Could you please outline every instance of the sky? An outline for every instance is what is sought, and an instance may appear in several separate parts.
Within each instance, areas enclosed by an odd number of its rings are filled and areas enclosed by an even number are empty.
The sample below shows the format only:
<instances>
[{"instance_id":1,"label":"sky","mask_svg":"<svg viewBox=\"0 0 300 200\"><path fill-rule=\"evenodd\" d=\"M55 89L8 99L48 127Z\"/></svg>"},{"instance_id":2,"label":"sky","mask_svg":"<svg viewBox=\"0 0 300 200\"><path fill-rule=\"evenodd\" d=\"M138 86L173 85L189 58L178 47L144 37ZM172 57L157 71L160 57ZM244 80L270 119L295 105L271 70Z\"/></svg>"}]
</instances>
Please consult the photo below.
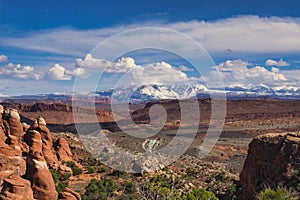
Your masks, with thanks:
<instances>
[{"instance_id":1,"label":"sky","mask_svg":"<svg viewBox=\"0 0 300 200\"><path fill-rule=\"evenodd\" d=\"M104 89L113 88L120 85L139 85L150 83L173 84L177 82L183 82L192 83L196 82L213 84L219 81L215 77L220 77L225 87L257 85L263 84L275 88L285 87L300 88L300 20L299 3L295 0L273 0L257 1L236 0L184 1L175 0L157 1L140 0L126 1L68 1L64 0L43 2L35 0L24 1L8 0L0 0L0 95L12 95L35 94L62 92L70 92L74 89L74 85L80 84L80 90L88 92L95 89Z\"/></svg>"}]
</instances>

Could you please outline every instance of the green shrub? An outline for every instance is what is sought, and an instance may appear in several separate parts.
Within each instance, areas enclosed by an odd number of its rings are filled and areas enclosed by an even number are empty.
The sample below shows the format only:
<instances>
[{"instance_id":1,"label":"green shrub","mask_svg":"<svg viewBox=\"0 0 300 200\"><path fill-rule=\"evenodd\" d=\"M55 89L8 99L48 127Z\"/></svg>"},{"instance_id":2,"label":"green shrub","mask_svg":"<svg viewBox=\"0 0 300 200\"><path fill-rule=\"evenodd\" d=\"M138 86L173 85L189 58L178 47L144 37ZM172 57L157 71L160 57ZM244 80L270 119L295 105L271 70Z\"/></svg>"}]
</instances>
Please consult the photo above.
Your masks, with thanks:
<instances>
[{"instance_id":1,"label":"green shrub","mask_svg":"<svg viewBox=\"0 0 300 200\"><path fill-rule=\"evenodd\" d=\"M126 182L124 186L125 187L124 192L126 194L132 194L136 192L137 192L136 185L135 183L131 181L132 182Z\"/></svg>"},{"instance_id":2,"label":"green shrub","mask_svg":"<svg viewBox=\"0 0 300 200\"><path fill-rule=\"evenodd\" d=\"M150 181L154 183L154 184L159 186L162 187L170 188L172 183L172 180L166 177L166 175L162 175L164 174L160 175L154 175Z\"/></svg>"},{"instance_id":3,"label":"green shrub","mask_svg":"<svg viewBox=\"0 0 300 200\"><path fill-rule=\"evenodd\" d=\"M127 195L122 195L117 199L120 200L140 200L140 198L138 194L125 194Z\"/></svg>"},{"instance_id":4,"label":"green shrub","mask_svg":"<svg viewBox=\"0 0 300 200\"><path fill-rule=\"evenodd\" d=\"M75 162L71 161L68 161L67 163L66 161L66 165L71 168L74 176L82 174L82 170L79 168L78 167Z\"/></svg>"},{"instance_id":5,"label":"green shrub","mask_svg":"<svg viewBox=\"0 0 300 200\"><path fill-rule=\"evenodd\" d=\"M296 169L298 170L292 170L291 174L291 178L288 184L289 186L294 188L297 192L300 192L300 170Z\"/></svg>"},{"instance_id":6,"label":"green shrub","mask_svg":"<svg viewBox=\"0 0 300 200\"><path fill-rule=\"evenodd\" d=\"M175 200L179 200L183 199L181 196L179 191L172 187L164 187L159 184L151 182L148 182L141 184L139 189L139 193L142 199L164 199Z\"/></svg>"},{"instance_id":7,"label":"green shrub","mask_svg":"<svg viewBox=\"0 0 300 200\"><path fill-rule=\"evenodd\" d=\"M126 174L126 172L124 171L118 170L114 170L112 173L113 176L116 176L120 178L120 177L124 177Z\"/></svg>"},{"instance_id":8,"label":"green shrub","mask_svg":"<svg viewBox=\"0 0 300 200\"><path fill-rule=\"evenodd\" d=\"M154 174L150 180L139 185L139 195L140 193L142 199L162 199L177 200L182 199L181 194L176 188L175 186L176 180L167 176L166 174L156 174L155 176Z\"/></svg>"},{"instance_id":9,"label":"green shrub","mask_svg":"<svg viewBox=\"0 0 300 200\"><path fill-rule=\"evenodd\" d=\"M211 192L204 190L206 189L200 188L193 188L192 191L188 192L187 196L187 200L218 200L218 198Z\"/></svg>"},{"instance_id":10,"label":"green shrub","mask_svg":"<svg viewBox=\"0 0 300 200\"><path fill-rule=\"evenodd\" d=\"M84 195L82 195L82 199L85 200L105 200L109 197L113 196L113 193L117 187L115 183L114 183L112 179L108 179L100 180L92 179L85 189L86 189L86 191Z\"/></svg>"},{"instance_id":11,"label":"green shrub","mask_svg":"<svg viewBox=\"0 0 300 200\"><path fill-rule=\"evenodd\" d=\"M236 193L237 189L236 184L232 183L234 184L230 184L228 189L229 193L229 196L231 200L233 200L237 198Z\"/></svg>"},{"instance_id":12,"label":"green shrub","mask_svg":"<svg viewBox=\"0 0 300 200\"><path fill-rule=\"evenodd\" d=\"M61 180L68 180L71 176L71 174L67 173L65 175L64 173L61 177Z\"/></svg>"},{"instance_id":13,"label":"green shrub","mask_svg":"<svg viewBox=\"0 0 300 200\"><path fill-rule=\"evenodd\" d=\"M60 193L67 187L68 187L68 181L64 181L60 182L56 188L57 192Z\"/></svg>"},{"instance_id":14,"label":"green shrub","mask_svg":"<svg viewBox=\"0 0 300 200\"><path fill-rule=\"evenodd\" d=\"M217 174L215 178L216 180L221 181L225 183L229 181L230 181L230 177L226 176L226 173L224 172L220 172L222 173Z\"/></svg>"},{"instance_id":15,"label":"green shrub","mask_svg":"<svg viewBox=\"0 0 300 200\"><path fill-rule=\"evenodd\" d=\"M279 186L276 190L274 190L270 188L265 189L265 190L260 192L258 200L297 200L298 198L298 197L297 193Z\"/></svg>"},{"instance_id":16,"label":"green shrub","mask_svg":"<svg viewBox=\"0 0 300 200\"><path fill-rule=\"evenodd\" d=\"M90 166L87 166L86 168L88 172L88 174L91 174L95 172L96 171L94 167Z\"/></svg>"},{"instance_id":17,"label":"green shrub","mask_svg":"<svg viewBox=\"0 0 300 200\"><path fill-rule=\"evenodd\" d=\"M102 166L99 171L100 172L106 172L107 171L107 167Z\"/></svg>"},{"instance_id":18,"label":"green shrub","mask_svg":"<svg viewBox=\"0 0 300 200\"><path fill-rule=\"evenodd\" d=\"M83 161L83 163L88 165L89 166L98 166L102 163L100 162L95 158L93 156L89 156L88 158Z\"/></svg>"},{"instance_id":19,"label":"green shrub","mask_svg":"<svg viewBox=\"0 0 300 200\"><path fill-rule=\"evenodd\" d=\"M52 177L54 181L54 183L57 183L59 178L59 173L53 169L50 169L50 171L52 175Z\"/></svg>"}]
</instances>

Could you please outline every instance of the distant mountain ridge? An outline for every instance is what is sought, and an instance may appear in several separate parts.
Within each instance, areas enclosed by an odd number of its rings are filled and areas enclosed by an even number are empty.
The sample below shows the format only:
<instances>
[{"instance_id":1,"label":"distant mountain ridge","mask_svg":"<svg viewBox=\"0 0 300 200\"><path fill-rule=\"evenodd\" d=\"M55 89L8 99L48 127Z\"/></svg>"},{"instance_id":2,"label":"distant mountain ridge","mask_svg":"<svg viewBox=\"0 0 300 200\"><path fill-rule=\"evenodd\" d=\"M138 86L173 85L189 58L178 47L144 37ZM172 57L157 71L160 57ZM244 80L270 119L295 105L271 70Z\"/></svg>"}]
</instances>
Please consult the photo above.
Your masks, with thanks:
<instances>
[{"instance_id":1,"label":"distant mountain ridge","mask_svg":"<svg viewBox=\"0 0 300 200\"><path fill-rule=\"evenodd\" d=\"M32 99L53 100L72 101L72 97L87 98L90 100L94 98L99 99L107 98L119 102L140 102L156 100L171 99L184 99L195 98L208 97L212 94L226 94L226 98L233 99L258 98L262 97L286 99L300 99L300 87L283 85L281 86L275 86L271 87L264 84L252 85L254 84L244 85L235 84L221 88L208 88L204 85L199 83L194 84L174 84L170 85L164 84L153 84L143 85L139 87L135 86L110 89L93 92L77 92L55 93L51 94L29 95L2 97L2 99Z\"/></svg>"},{"instance_id":2,"label":"distant mountain ridge","mask_svg":"<svg viewBox=\"0 0 300 200\"><path fill-rule=\"evenodd\" d=\"M208 97L212 94L223 94L225 93L228 98L233 98L240 99L238 98L260 97L281 98L285 98L300 99L300 88L292 86L282 86L270 87L264 84L254 85L251 84L246 86L242 85L235 85L229 86L222 88L213 88L209 89L204 85L201 84L187 85L180 84L168 85L151 84L138 87L118 88L114 90L97 92L95 93L101 96L107 95L118 101L126 101L129 99L133 101L162 100L163 99L186 99L198 97Z\"/></svg>"}]
</instances>

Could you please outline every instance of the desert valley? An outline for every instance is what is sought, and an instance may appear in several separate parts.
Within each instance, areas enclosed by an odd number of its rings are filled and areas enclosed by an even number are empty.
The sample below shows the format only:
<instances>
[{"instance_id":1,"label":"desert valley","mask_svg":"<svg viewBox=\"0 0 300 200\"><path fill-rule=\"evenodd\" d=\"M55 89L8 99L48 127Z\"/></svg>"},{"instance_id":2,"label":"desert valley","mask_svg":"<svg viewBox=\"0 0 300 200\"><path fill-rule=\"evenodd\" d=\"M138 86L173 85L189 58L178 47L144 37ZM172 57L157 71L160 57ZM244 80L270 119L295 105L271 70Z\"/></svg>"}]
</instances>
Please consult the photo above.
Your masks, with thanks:
<instances>
[{"instance_id":1,"label":"desert valley","mask_svg":"<svg viewBox=\"0 0 300 200\"><path fill-rule=\"evenodd\" d=\"M22 99L6 99L1 104L1 183L1 199L22 199L26 192L26 199L159 199L192 199L193 194L210 195L206 199L218 198L223 199L251 199L256 198L269 188L275 190L281 187L291 193L296 198L299 191L299 172L300 104L299 100L247 99L241 100L227 100L225 124L220 137L210 153L202 159L198 158L199 150L204 139L209 125L211 114L211 102L209 98L197 100L201 114L197 133L187 151L174 162L167 166L154 167L156 160L137 164L140 170L135 173L131 173L118 169L114 169L105 164L119 159L113 148L102 146L96 142L98 124L111 143L132 153L138 154L149 150L144 146L149 139L135 138L123 132L119 129L108 104L97 104L96 108L97 122L83 121L82 126L84 131L78 136L72 113L79 111L81 119L88 119L92 114L88 108L75 108L70 105L56 102L52 100L41 100L28 104L28 100ZM144 126L150 123L149 112L150 107L158 104L164 107L167 113L167 120L161 131L150 138L153 141L158 141L157 145L152 147L154 151L167 145L175 137L179 127L184 127L188 135L190 124L180 124L180 106L177 100L163 100L131 105L130 113L134 122L140 126ZM95 146L99 157L94 157L92 151L86 146ZM118 122L127 120L119 117ZM117 165L124 165L126 161Z\"/></svg>"}]
</instances>

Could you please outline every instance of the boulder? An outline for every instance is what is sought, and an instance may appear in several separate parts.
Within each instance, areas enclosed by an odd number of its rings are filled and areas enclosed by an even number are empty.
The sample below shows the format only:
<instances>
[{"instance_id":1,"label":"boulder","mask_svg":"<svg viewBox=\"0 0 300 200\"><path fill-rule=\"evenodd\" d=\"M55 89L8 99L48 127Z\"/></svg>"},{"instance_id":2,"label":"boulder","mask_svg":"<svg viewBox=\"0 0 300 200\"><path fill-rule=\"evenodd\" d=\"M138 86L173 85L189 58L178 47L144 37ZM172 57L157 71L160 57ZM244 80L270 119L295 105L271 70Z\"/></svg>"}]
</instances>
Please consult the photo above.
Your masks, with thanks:
<instances>
[{"instance_id":1,"label":"boulder","mask_svg":"<svg viewBox=\"0 0 300 200\"><path fill-rule=\"evenodd\" d=\"M58 169L61 175L62 174L63 175L68 174L72 175L73 173L72 169L69 167L65 165L59 165L59 169Z\"/></svg>"},{"instance_id":2,"label":"boulder","mask_svg":"<svg viewBox=\"0 0 300 200\"><path fill-rule=\"evenodd\" d=\"M54 146L54 148L56 152L57 157L59 161L71 161L73 160L71 151L67 142L64 138L60 137L55 141Z\"/></svg>"},{"instance_id":3,"label":"boulder","mask_svg":"<svg viewBox=\"0 0 300 200\"><path fill-rule=\"evenodd\" d=\"M291 186L293 177L291 175L294 170L299 170L300 166L299 162L300 148L300 133L270 133L272 134L267 134L256 137L249 145L248 155L244 164L244 167L240 175L240 180L241 182L244 199L254 199L257 194L263 189L267 187L275 188L281 183L287 187Z\"/></svg>"},{"instance_id":4,"label":"boulder","mask_svg":"<svg viewBox=\"0 0 300 200\"><path fill-rule=\"evenodd\" d=\"M59 199L64 200L81 200L81 199L80 195L76 192L68 188L65 188L59 196Z\"/></svg>"},{"instance_id":5,"label":"boulder","mask_svg":"<svg viewBox=\"0 0 300 200\"><path fill-rule=\"evenodd\" d=\"M4 179L2 185L2 189L0 194L0 198L4 200L12 200L10 199L19 200L33 200L33 193L31 188L30 183L28 180L24 179L19 176L13 175L12 175L7 178Z\"/></svg>"},{"instance_id":6,"label":"boulder","mask_svg":"<svg viewBox=\"0 0 300 200\"><path fill-rule=\"evenodd\" d=\"M24 179L19 176L13 175L12 175L3 180L2 187L0 195L0 199L7 200L32 200L34 199L33 195L33 191L32 191L30 182L29 181Z\"/></svg>"}]
</instances>

